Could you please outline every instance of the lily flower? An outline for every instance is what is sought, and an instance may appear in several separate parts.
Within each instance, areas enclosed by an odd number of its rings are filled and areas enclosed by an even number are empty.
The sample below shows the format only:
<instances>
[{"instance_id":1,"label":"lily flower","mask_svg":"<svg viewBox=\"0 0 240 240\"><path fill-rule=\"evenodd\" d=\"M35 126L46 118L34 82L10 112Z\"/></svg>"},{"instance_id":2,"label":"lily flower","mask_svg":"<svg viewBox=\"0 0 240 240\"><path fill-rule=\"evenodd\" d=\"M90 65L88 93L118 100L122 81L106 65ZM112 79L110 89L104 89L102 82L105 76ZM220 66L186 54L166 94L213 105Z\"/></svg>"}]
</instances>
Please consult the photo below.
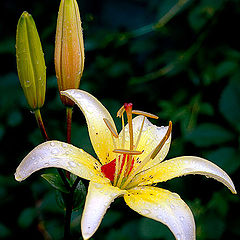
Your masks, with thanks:
<instances>
[{"instance_id":1,"label":"lily flower","mask_svg":"<svg viewBox=\"0 0 240 240\"><path fill-rule=\"evenodd\" d=\"M133 210L144 216L163 223L169 228L177 240L195 240L195 224L191 210L178 194L151 185L189 174L199 174L214 178L229 188L236 195L234 184L228 175L220 168L209 161L199 157L191 156L183 156L164 161L170 147L172 123L170 122L168 127L158 127L152 124L147 118L158 118L155 115L132 109L132 104L125 104L116 115L122 119L122 131L118 133L113 120L106 108L93 96L82 90L71 89L61 93L77 104L85 116L91 141L98 158L98 160L81 149L67 143L56 141L49 141L41 144L31 151L22 161L16 171L15 176L16 180L20 181L25 179L38 170L49 167L63 168L80 177L90 181L81 223L82 234L84 239L89 239L97 230L108 208L115 198L123 196L126 203ZM127 116L128 124L124 124L124 112ZM133 114L140 115L133 118Z\"/></svg>"}]
</instances>

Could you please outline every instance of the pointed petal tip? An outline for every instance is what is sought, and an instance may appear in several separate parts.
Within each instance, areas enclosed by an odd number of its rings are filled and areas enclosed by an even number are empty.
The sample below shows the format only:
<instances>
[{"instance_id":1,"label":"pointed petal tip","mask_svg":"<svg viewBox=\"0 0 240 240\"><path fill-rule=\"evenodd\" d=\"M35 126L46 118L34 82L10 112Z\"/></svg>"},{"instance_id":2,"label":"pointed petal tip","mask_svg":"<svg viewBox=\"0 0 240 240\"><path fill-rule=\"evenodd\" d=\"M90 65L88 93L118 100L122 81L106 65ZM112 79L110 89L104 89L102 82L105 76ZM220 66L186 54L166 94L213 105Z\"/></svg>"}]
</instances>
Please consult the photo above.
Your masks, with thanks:
<instances>
[{"instance_id":1,"label":"pointed petal tip","mask_svg":"<svg viewBox=\"0 0 240 240\"><path fill-rule=\"evenodd\" d=\"M14 175L16 181L17 181L21 182L23 179L20 175L16 172Z\"/></svg>"}]
</instances>

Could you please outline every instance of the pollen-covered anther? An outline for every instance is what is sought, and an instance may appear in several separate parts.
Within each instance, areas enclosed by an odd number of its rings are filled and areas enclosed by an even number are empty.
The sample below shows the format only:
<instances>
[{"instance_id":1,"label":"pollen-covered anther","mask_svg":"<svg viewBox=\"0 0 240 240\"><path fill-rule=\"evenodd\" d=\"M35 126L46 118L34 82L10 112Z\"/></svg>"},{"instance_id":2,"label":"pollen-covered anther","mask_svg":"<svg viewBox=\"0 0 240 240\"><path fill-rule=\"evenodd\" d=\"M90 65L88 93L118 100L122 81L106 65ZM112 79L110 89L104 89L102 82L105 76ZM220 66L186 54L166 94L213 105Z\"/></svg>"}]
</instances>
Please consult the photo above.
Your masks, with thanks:
<instances>
[{"instance_id":1,"label":"pollen-covered anther","mask_svg":"<svg viewBox=\"0 0 240 240\"><path fill-rule=\"evenodd\" d=\"M124 105L118 110L117 115L117 117L121 118L125 110Z\"/></svg>"},{"instance_id":2,"label":"pollen-covered anther","mask_svg":"<svg viewBox=\"0 0 240 240\"><path fill-rule=\"evenodd\" d=\"M116 153L122 154L133 155L139 155L143 153L143 151L138 151L123 149L114 149L113 152Z\"/></svg>"},{"instance_id":3,"label":"pollen-covered anther","mask_svg":"<svg viewBox=\"0 0 240 240\"><path fill-rule=\"evenodd\" d=\"M117 132L113 126L108 119L105 118L103 119L106 125L112 134L115 138L118 138L119 136Z\"/></svg>"},{"instance_id":4,"label":"pollen-covered anther","mask_svg":"<svg viewBox=\"0 0 240 240\"><path fill-rule=\"evenodd\" d=\"M151 118L156 119L160 118L159 117L153 114L146 112L138 110L132 110L132 114L139 115L140 115Z\"/></svg>"}]
</instances>

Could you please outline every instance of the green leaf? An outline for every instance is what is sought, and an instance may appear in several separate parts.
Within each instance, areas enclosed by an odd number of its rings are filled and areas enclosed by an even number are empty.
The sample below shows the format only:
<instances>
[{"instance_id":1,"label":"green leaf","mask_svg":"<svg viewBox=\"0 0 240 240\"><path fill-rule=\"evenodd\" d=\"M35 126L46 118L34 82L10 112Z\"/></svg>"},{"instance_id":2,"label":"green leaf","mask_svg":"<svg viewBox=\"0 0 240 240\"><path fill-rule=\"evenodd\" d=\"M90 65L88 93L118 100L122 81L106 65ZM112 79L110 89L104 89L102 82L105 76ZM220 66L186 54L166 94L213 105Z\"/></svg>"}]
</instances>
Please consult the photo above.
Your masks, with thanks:
<instances>
[{"instance_id":1,"label":"green leaf","mask_svg":"<svg viewBox=\"0 0 240 240\"><path fill-rule=\"evenodd\" d=\"M10 236L11 234L11 232L9 228L4 225L0 223L0 238L3 239Z\"/></svg>"},{"instance_id":2,"label":"green leaf","mask_svg":"<svg viewBox=\"0 0 240 240\"><path fill-rule=\"evenodd\" d=\"M240 82L238 81L233 81L235 82L230 82L225 88L220 99L219 105L220 111L226 119L227 120L232 124L240 131Z\"/></svg>"},{"instance_id":3,"label":"green leaf","mask_svg":"<svg viewBox=\"0 0 240 240\"><path fill-rule=\"evenodd\" d=\"M223 147L211 152L208 154L207 155L207 159L208 159L216 164L230 174L234 173L238 168L240 166L239 155L235 149L231 147Z\"/></svg>"},{"instance_id":4,"label":"green leaf","mask_svg":"<svg viewBox=\"0 0 240 240\"><path fill-rule=\"evenodd\" d=\"M37 209L31 208L27 208L23 210L20 215L18 219L18 223L22 228L26 228L30 227L33 222L35 219L37 215L36 210Z\"/></svg>"},{"instance_id":5,"label":"green leaf","mask_svg":"<svg viewBox=\"0 0 240 240\"><path fill-rule=\"evenodd\" d=\"M141 218L139 226L140 235L144 238L142 239L164 239L173 240L175 239L168 228L166 226L159 222L155 221L151 219L145 218Z\"/></svg>"},{"instance_id":6,"label":"green leaf","mask_svg":"<svg viewBox=\"0 0 240 240\"><path fill-rule=\"evenodd\" d=\"M222 127L216 124L208 123L205 123L198 125L195 129L188 134L186 136L186 140L190 141L195 145L199 147L206 147L223 143L230 141L234 138L234 135L230 132Z\"/></svg>"},{"instance_id":7,"label":"green leaf","mask_svg":"<svg viewBox=\"0 0 240 240\"><path fill-rule=\"evenodd\" d=\"M69 192L63 182L61 178L58 174L52 173L48 173L46 174L42 174L41 177L45 179L51 186L58 190L62 192L67 193Z\"/></svg>"},{"instance_id":8,"label":"green leaf","mask_svg":"<svg viewBox=\"0 0 240 240\"><path fill-rule=\"evenodd\" d=\"M82 181L80 180L78 183L76 188L74 192L73 199L73 209L74 211L78 210L82 208L85 202L86 194L87 194L86 189ZM75 179L74 182L76 181L76 177L77 178L74 174L71 178Z\"/></svg>"}]
</instances>

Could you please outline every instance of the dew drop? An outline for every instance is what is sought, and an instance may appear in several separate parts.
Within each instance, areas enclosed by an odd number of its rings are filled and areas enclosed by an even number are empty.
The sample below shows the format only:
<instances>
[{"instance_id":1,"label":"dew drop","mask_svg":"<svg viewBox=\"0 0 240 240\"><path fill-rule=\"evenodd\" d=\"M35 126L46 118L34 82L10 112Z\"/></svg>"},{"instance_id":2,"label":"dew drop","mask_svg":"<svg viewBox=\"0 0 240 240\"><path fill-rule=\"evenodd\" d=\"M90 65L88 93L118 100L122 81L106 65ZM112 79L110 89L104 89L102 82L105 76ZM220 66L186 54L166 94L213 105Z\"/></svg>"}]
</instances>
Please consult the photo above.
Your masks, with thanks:
<instances>
[{"instance_id":1,"label":"dew drop","mask_svg":"<svg viewBox=\"0 0 240 240\"><path fill-rule=\"evenodd\" d=\"M144 215L146 215L151 213L151 211L147 209L144 209L140 212Z\"/></svg>"},{"instance_id":2,"label":"dew drop","mask_svg":"<svg viewBox=\"0 0 240 240\"><path fill-rule=\"evenodd\" d=\"M176 236L176 238L177 240L181 240L182 238L180 233L179 232Z\"/></svg>"},{"instance_id":3,"label":"dew drop","mask_svg":"<svg viewBox=\"0 0 240 240\"><path fill-rule=\"evenodd\" d=\"M54 149L50 152L53 154L57 154L59 151L56 149Z\"/></svg>"},{"instance_id":4,"label":"dew drop","mask_svg":"<svg viewBox=\"0 0 240 240\"><path fill-rule=\"evenodd\" d=\"M44 162L44 166L47 167L50 165L47 161L45 164Z\"/></svg>"},{"instance_id":5,"label":"dew drop","mask_svg":"<svg viewBox=\"0 0 240 240\"><path fill-rule=\"evenodd\" d=\"M52 142L51 141L50 146L54 147L52 146L55 146L55 144L56 143Z\"/></svg>"},{"instance_id":6,"label":"dew drop","mask_svg":"<svg viewBox=\"0 0 240 240\"><path fill-rule=\"evenodd\" d=\"M171 209L175 209L175 205L173 204L170 205Z\"/></svg>"},{"instance_id":7,"label":"dew drop","mask_svg":"<svg viewBox=\"0 0 240 240\"><path fill-rule=\"evenodd\" d=\"M182 221L184 221L184 217L182 216L180 216L180 221L184 222Z\"/></svg>"},{"instance_id":8,"label":"dew drop","mask_svg":"<svg viewBox=\"0 0 240 240\"><path fill-rule=\"evenodd\" d=\"M97 189L99 189L103 187L103 185L98 183L96 183L94 184Z\"/></svg>"},{"instance_id":9,"label":"dew drop","mask_svg":"<svg viewBox=\"0 0 240 240\"><path fill-rule=\"evenodd\" d=\"M75 162L71 161L69 161L68 164L72 167L76 167L77 165Z\"/></svg>"},{"instance_id":10,"label":"dew drop","mask_svg":"<svg viewBox=\"0 0 240 240\"><path fill-rule=\"evenodd\" d=\"M62 143L62 147L65 148L68 146L66 143Z\"/></svg>"}]
</instances>

